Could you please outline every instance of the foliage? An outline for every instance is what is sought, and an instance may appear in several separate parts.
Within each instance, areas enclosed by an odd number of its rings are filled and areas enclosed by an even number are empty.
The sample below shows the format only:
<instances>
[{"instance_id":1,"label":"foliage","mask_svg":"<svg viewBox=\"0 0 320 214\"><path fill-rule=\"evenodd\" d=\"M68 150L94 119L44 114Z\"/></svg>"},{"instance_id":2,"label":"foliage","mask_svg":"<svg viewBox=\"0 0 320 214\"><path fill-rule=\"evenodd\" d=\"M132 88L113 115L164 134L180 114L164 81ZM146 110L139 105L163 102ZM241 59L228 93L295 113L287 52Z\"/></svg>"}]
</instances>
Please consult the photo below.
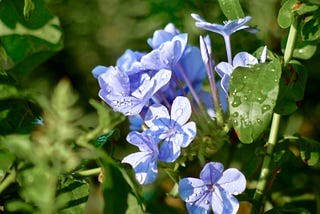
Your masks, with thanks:
<instances>
[{"instance_id":1,"label":"foliage","mask_svg":"<svg viewBox=\"0 0 320 214\"><path fill-rule=\"evenodd\" d=\"M141 2L133 0L134 4L118 0L107 2L93 0L87 9L84 2L68 1L65 7L61 5L63 1L47 0L1 0L0 5L0 211L7 213L131 213L210 213L212 208L215 213L291 213L319 213L319 181L320 143L316 131L309 135L306 129L316 123L319 109L318 100L311 97L312 111L304 110L311 100L307 97L312 86L318 84L317 79L315 59L319 54L317 47L320 35L320 10L318 1L283 0L279 4L278 16L274 17L277 33L262 41L256 29L252 27L250 13L257 14L257 3L235 0L220 0L215 3L179 0L168 3L158 0ZM139 51L126 50L113 66L97 66L91 74L87 67L114 62L116 57L129 43ZM113 25L101 27L97 15L102 11L108 17L118 17L111 20ZM89 49L83 49L82 42L93 38L113 53L103 53L101 46L90 46L90 41L86 44ZM194 45L198 33L204 30L212 36L200 37L200 45ZM91 92L96 90L99 85L101 102L92 98ZM202 16L207 19L228 20L221 25L204 20ZM80 29L81 23L88 23L89 18L96 20L91 26L87 25ZM88 70L86 74L76 73L82 65ZM73 16L77 17L76 28L68 19ZM258 28L266 29L271 27L256 22ZM89 8L93 11L86 17L83 12ZM160 29L167 22L178 22ZM214 37L213 32L222 35L223 39ZM102 56L109 56L104 62L98 61ZM269 6L265 8L268 14L273 14ZM89 39L88 34L92 29L94 35ZM311 115L312 119L306 123L306 118ZM92 50L97 48L99 55ZM209 16L214 10L217 14Z\"/></svg>"}]
</instances>

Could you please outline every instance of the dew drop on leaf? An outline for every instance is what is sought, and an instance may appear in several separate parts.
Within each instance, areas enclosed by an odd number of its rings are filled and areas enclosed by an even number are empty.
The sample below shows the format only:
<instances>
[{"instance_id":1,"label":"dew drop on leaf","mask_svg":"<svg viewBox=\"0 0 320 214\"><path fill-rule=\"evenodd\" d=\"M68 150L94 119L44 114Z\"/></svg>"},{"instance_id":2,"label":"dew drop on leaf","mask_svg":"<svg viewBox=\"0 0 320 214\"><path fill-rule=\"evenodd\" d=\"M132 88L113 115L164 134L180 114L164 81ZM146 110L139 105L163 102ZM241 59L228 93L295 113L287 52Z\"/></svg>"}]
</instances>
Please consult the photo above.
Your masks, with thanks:
<instances>
[{"instance_id":1,"label":"dew drop on leaf","mask_svg":"<svg viewBox=\"0 0 320 214\"><path fill-rule=\"evenodd\" d=\"M233 101L232 104L233 107L237 107L241 104L241 100L239 96L235 96Z\"/></svg>"}]
</instances>

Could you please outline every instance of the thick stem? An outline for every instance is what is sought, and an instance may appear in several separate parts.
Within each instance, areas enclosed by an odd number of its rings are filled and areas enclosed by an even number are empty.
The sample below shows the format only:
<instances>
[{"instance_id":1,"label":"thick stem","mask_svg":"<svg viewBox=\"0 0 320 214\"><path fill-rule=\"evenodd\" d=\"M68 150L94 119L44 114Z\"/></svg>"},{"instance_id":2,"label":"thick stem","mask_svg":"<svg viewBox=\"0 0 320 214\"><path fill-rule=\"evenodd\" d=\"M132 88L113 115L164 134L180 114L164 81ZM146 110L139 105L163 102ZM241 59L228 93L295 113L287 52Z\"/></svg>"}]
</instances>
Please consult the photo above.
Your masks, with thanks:
<instances>
[{"instance_id":1,"label":"thick stem","mask_svg":"<svg viewBox=\"0 0 320 214\"><path fill-rule=\"evenodd\" d=\"M258 213L263 213L264 203L265 197L265 193L268 181L272 173L270 167L272 159L274 147L276 146L278 133L279 129L280 119L281 115L274 113L273 115L271 127L267 144L267 149L266 154L264 158L259 178L254 196L254 201L258 202L257 206L258 210L252 210L252 213L257 213L254 211L258 211ZM293 54L294 47L296 39L297 33L298 21L298 17L295 17L290 27L288 38L286 45L284 56L284 64L287 64L290 60Z\"/></svg>"}]
</instances>

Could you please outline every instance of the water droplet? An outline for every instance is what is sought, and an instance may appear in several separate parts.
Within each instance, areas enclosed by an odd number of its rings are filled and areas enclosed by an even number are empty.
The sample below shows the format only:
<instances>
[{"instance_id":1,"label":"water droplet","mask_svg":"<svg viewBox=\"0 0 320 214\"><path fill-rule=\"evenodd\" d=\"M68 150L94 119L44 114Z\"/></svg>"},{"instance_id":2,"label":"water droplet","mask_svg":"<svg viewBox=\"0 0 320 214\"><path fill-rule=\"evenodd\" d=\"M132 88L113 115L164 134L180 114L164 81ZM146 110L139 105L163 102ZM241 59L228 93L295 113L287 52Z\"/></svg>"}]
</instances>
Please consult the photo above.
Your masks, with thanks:
<instances>
[{"instance_id":1,"label":"water droplet","mask_svg":"<svg viewBox=\"0 0 320 214\"><path fill-rule=\"evenodd\" d=\"M209 200L205 200L204 204L205 203L207 205L210 203Z\"/></svg>"},{"instance_id":2,"label":"water droplet","mask_svg":"<svg viewBox=\"0 0 320 214\"><path fill-rule=\"evenodd\" d=\"M141 92L145 89L143 85L140 85L138 88L139 91Z\"/></svg>"},{"instance_id":3,"label":"water droplet","mask_svg":"<svg viewBox=\"0 0 320 214\"><path fill-rule=\"evenodd\" d=\"M263 105L262 108L262 113L264 113L271 109L270 105Z\"/></svg>"},{"instance_id":4,"label":"water droplet","mask_svg":"<svg viewBox=\"0 0 320 214\"><path fill-rule=\"evenodd\" d=\"M260 124L263 122L259 119L257 119L257 123Z\"/></svg>"},{"instance_id":5,"label":"water droplet","mask_svg":"<svg viewBox=\"0 0 320 214\"><path fill-rule=\"evenodd\" d=\"M189 203L192 207L194 203L190 202L192 203Z\"/></svg>"},{"instance_id":6,"label":"water droplet","mask_svg":"<svg viewBox=\"0 0 320 214\"><path fill-rule=\"evenodd\" d=\"M164 59L163 63L164 61L164 64L168 65L166 64L170 64L169 63L168 59Z\"/></svg>"},{"instance_id":7,"label":"water droplet","mask_svg":"<svg viewBox=\"0 0 320 214\"><path fill-rule=\"evenodd\" d=\"M231 105L234 107L238 107L241 103L241 100L239 96L235 96L233 101Z\"/></svg>"},{"instance_id":8,"label":"water droplet","mask_svg":"<svg viewBox=\"0 0 320 214\"><path fill-rule=\"evenodd\" d=\"M274 83L275 81L277 84L278 80L279 79L274 79Z\"/></svg>"},{"instance_id":9,"label":"water droplet","mask_svg":"<svg viewBox=\"0 0 320 214\"><path fill-rule=\"evenodd\" d=\"M231 115L234 117L238 117L239 113L238 115L238 112L235 112Z\"/></svg>"},{"instance_id":10,"label":"water droplet","mask_svg":"<svg viewBox=\"0 0 320 214\"><path fill-rule=\"evenodd\" d=\"M275 72L275 69L273 68L272 67L271 72Z\"/></svg>"},{"instance_id":11,"label":"water droplet","mask_svg":"<svg viewBox=\"0 0 320 214\"><path fill-rule=\"evenodd\" d=\"M233 122L233 126L238 126L238 120L234 119Z\"/></svg>"},{"instance_id":12,"label":"water droplet","mask_svg":"<svg viewBox=\"0 0 320 214\"><path fill-rule=\"evenodd\" d=\"M243 79L247 79L248 77L247 76L243 76Z\"/></svg>"},{"instance_id":13,"label":"water droplet","mask_svg":"<svg viewBox=\"0 0 320 214\"><path fill-rule=\"evenodd\" d=\"M248 97L246 96L244 96L244 100L247 101L248 99Z\"/></svg>"}]
</instances>

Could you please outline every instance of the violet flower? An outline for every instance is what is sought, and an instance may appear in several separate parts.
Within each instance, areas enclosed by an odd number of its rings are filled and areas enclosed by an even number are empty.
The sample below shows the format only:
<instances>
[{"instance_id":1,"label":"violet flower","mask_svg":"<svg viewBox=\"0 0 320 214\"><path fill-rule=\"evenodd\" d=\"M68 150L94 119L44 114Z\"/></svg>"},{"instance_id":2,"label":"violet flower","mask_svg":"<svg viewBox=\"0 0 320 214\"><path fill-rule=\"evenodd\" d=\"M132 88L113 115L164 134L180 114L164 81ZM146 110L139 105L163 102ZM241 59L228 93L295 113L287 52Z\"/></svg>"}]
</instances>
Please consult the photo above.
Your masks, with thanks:
<instances>
[{"instance_id":1,"label":"violet flower","mask_svg":"<svg viewBox=\"0 0 320 214\"><path fill-rule=\"evenodd\" d=\"M129 155L125 157L122 161L122 163L126 163L130 164L133 168L135 172L136 178L140 184L147 184L151 183L156 179L158 171L157 162L159 152L158 151L158 144L151 135L147 135L146 133L130 132L127 137L127 140L129 143L138 147L140 151Z\"/></svg>"},{"instance_id":2,"label":"violet flower","mask_svg":"<svg viewBox=\"0 0 320 214\"><path fill-rule=\"evenodd\" d=\"M187 209L190 214L209 214L211 210L216 214L234 214L238 211L239 207L239 201L232 195L237 195L241 193L245 190L246 184L246 180L244 175L238 170L234 168L229 168L223 172L224 168L222 164L217 162L210 162L205 165L200 174L200 179L194 178L185 178L179 181L179 192L180 196L186 203Z\"/></svg>"},{"instance_id":3,"label":"violet flower","mask_svg":"<svg viewBox=\"0 0 320 214\"><path fill-rule=\"evenodd\" d=\"M180 147L187 147L196 135L196 126L194 122L190 122L186 123L191 115L191 106L189 100L185 97L179 96L175 98L172 104L170 116L166 107L159 104L155 104L149 107L149 109L145 116L145 124L150 128L148 131L159 140L163 140L159 152L159 159L165 162L173 162L179 157L180 153Z\"/></svg>"},{"instance_id":4,"label":"violet flower","mask_svg":"<svg viewBox=\"0 0 320 214\"><path fill-rule=\"evenodd\" d=\"M100 87L99 96L116 111L123 113L125 115L135 115L140 113L142 109L149 101L152 96L163 86L168 83L171 77L171 71L169 70L162 69L158 71L152 76L147 73L138 74L134 75L129 75L121 70L117 67L103 67L107 70L98 76L98 79Z\"/></svg>"}]
</instances>

